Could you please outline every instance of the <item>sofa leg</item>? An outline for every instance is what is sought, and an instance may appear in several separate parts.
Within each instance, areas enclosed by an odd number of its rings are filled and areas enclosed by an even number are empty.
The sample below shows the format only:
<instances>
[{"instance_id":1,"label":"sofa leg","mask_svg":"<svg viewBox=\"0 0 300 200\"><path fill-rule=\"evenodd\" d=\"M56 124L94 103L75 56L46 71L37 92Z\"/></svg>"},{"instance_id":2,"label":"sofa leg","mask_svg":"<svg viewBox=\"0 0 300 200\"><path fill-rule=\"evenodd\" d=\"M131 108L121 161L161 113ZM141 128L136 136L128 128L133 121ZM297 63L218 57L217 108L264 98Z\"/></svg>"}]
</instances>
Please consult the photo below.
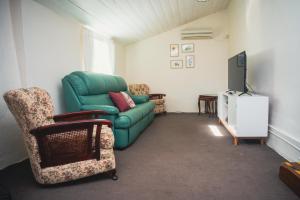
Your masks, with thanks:
<instances>
[{"instance_id":1,"label":"sofa leg","mask_svg":"<svg viewBox=\"0 0 300 200\"><path fill-rule=\"evenodd\" d=\"M118 176L116 174L116 170L115 169L110 172L111 176L111 179L115 181L118 180Z\"/></svg>"}]
</instances>

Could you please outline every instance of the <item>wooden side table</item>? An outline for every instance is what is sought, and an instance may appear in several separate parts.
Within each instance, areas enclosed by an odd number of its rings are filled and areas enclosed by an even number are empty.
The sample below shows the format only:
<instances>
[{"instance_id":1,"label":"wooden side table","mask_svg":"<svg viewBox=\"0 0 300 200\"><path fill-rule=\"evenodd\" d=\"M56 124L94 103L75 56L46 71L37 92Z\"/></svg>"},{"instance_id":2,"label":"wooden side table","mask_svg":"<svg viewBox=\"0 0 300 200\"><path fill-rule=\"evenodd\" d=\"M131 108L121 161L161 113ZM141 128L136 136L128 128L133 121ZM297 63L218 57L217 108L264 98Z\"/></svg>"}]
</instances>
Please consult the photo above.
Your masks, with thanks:
<instances>
[{"instance_id":1,"label":"wooden side table","mask_svg":"<svg viewBox=\"0 0 300 200\"><path fill-rule=\"evenodd\" d=\"M217 116L217 103L218 97L215 95L199 95L198 100L198 104L199 116L202 112L201 111L201 101L204 101L204 114L209 114L209 117L213 117Z\"/></svg>"}]
</instances>

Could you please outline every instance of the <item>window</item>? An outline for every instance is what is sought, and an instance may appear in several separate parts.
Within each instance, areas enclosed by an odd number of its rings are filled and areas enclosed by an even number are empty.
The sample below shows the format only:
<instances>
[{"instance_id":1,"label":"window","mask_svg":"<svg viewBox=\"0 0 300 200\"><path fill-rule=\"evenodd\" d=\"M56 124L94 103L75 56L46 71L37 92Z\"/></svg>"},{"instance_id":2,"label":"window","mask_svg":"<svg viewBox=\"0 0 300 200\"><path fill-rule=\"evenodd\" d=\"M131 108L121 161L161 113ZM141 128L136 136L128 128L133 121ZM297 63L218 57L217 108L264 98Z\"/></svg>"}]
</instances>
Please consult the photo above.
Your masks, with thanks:
<instances>
[{"instance_id":1,"label":"window","mask_svg":"<svg viewBox=\"0 0 300 200\"><path fill-rule=\"evenodd\" d=\"M112 40L104 38L99 37L98 35L90 31L86 30L84 36L84 43L83 47L84 49L84 60L83 62L85 66L85 70L99 73L110 74L114 74L114 67L115 63L114 60L115 58L114 43Z\"/></svg>"},{"instance_id":2,"label":"window","mask_svg":"<svg viewBox=\"0 0 300 200\"><path fill-rule=\"evenodd\" d=\"M93 42L93 56L92 67L92 71L102 73L109 74L113 74L114 68L111 62L111 51L109 43L105 41L97 40L99 39L94 39Z\"/></svg>"}]
</instances>

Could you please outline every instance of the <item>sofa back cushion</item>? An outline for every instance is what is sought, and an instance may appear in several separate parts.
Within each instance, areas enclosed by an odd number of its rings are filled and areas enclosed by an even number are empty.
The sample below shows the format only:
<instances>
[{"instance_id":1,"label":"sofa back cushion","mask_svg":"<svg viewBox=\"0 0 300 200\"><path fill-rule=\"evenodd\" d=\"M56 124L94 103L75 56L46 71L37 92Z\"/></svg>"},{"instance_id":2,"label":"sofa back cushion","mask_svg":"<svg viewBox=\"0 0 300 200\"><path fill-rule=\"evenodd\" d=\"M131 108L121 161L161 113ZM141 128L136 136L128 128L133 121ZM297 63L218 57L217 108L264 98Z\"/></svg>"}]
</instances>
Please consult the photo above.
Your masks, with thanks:
<instances>
[{"instance_id":1,"label":"sofa back cushion","mask_svg":"<svg viewBox=\"0 0 300 200\"><path fill-rule=\"evenodd\" d=\"M79 71L76 71L67 76L66 77L77 95L80 96L91 96L95 95L108 94L108 92L114 92L127 91L127 85L125 81L122 77L118 76L109 75L96 73Z\"/></svg>"},{"instance_id":2,"label":"sofa back cushion","mask_svg":"<svg viewBox=\"0 0 300 200\"><path fill-rule=\"evenodd\" d=\"M54 109L53 105L52 100L48 92L43 89L37 87L27 88L28 89L23 88L9 91L4 94L4 98L10 110L16 119L24 134L28 134L30 130L41 126L48 125L54 123L53 118Z\"/></svg>"},{"instance_id":3,"label":"sofa back cushion","mask_svg":"<svg viewBox=\"0 0 300 200\"><path fill-rule=\"evenodd\" d=\"M149 95L149 90L150 90L147 84L130 84L129 86L129 90L131 94L139 96L142 95Z\"/></svg>"},{"instance_id":4,"label":"sofa back cushion","mask_svg":"<svg viewBox=\"0 0 300 200\"><path fill-rule=\"evenodd\" d=\"M101 94L99 95L95 95L83 96L79 96L79 101L80 101L82 105L105 105L114 106L114 104L108 94Z\"/></svg>"}]
</instances>

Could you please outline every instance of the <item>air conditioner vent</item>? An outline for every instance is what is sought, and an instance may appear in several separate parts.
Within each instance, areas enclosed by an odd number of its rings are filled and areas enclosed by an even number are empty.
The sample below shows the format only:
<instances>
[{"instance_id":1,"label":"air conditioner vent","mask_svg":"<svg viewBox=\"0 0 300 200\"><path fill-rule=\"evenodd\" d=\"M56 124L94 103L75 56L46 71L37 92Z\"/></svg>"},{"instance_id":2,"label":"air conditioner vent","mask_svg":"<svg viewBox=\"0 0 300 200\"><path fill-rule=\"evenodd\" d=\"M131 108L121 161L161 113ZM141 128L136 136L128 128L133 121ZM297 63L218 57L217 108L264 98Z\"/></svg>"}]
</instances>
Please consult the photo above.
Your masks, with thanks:
<instances>
[{"instance_id":1,"label":"air conditioner vent","mask_svg":"<svg viewBox=\"0 0 300 200\"><path fill-rule=\"evenodd\" d=\"M211 28L200 28L198 29L186 29L181 31L181 39L184 40L190 40L207 39L212 39L213 37L213 32Z\"/></svg>"}]
</instances>

